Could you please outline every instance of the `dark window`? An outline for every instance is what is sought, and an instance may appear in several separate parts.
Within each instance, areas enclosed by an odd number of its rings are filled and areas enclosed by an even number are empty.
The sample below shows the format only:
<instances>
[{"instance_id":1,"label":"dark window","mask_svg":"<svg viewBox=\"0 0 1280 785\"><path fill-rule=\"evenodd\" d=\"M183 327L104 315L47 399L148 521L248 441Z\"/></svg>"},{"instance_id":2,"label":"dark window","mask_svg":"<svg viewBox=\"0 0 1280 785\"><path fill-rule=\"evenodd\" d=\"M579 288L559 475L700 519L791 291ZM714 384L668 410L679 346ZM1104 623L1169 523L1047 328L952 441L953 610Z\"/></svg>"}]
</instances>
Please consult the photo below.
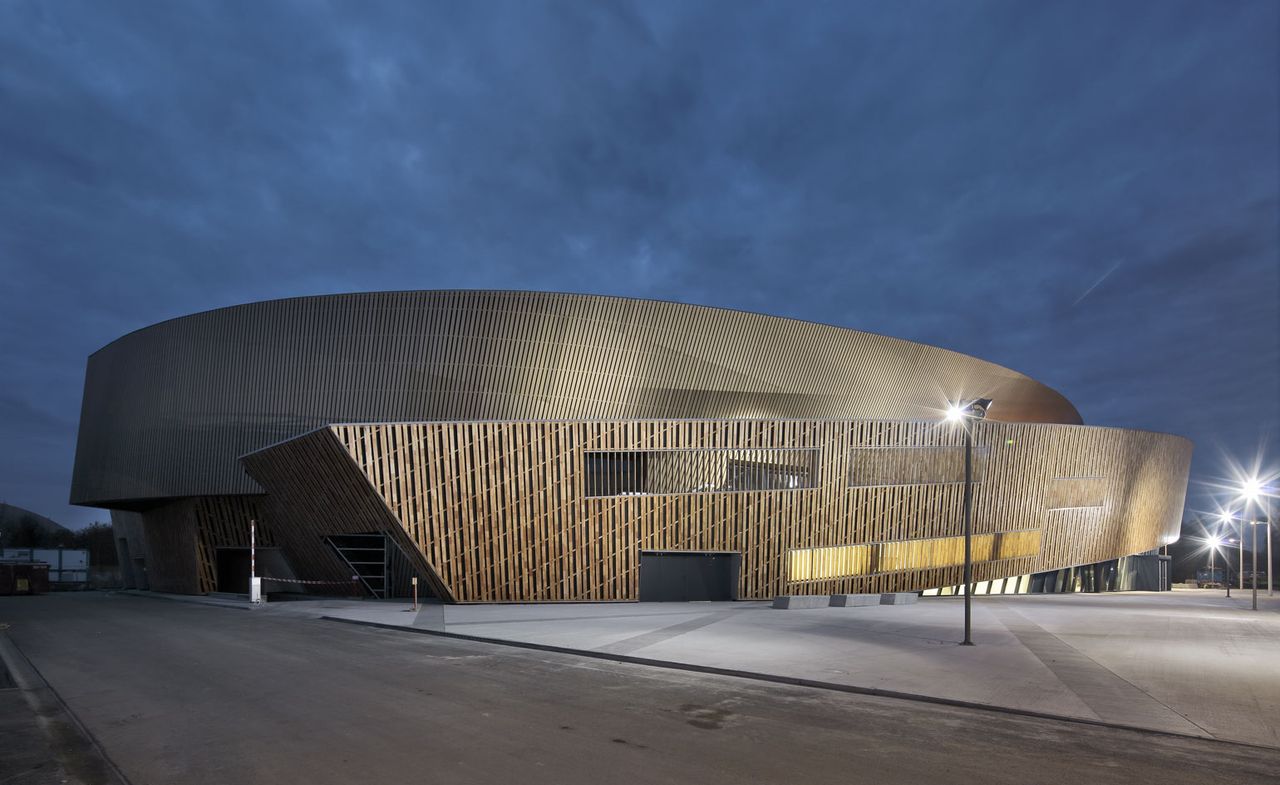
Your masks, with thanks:
<instances>
[{"instance_id":1,"label":"dark window","mask_svg":"<svg viewBox=\"0 0 1280 785\"><path fill-rule=\"evenodd\" d=\"M813 487L811 482L810 467L803 465L792 465L752 461L730 460L727 466L725 490L787 490Z\"/></svg>"},{"instance_id":2,"label":"dark window","mask_svg":"<svg viewBox=\"0 0 1280 785\"><path fill-rule=\"evenodd\" d=\"M610 496L639 494L645 492L647 476L648 454L643 452L586 452L584 458L586 477L586 495L591 496Z\"/></svg>"},{"instance_id":3,"label":"dark window","mask_svg":"<svg viewBox=\"0 0 1280 785\"><path fill-rule=\"evenodd\" d=\"M743 491L780 491L816 488L818 451L810 448L798 449L759 449L660 450L641 452L586 452L584 456L585 484L586 495L592 497L648 494L663 495Z\"/></svg>"},{"instance_id":4,"label":"dark window","mask_svg":"<svg viewBox=\"0 0 1280 785\"><path fill-rule=\"evenodd\" d=\"M964 483L964 448L959 446L929 446L925 447L870 447L852 449L849 484L854 487ZM973 482L982 482L989 453L988 445L975 445L972 452Z\"/></svg>"}]
</instances>

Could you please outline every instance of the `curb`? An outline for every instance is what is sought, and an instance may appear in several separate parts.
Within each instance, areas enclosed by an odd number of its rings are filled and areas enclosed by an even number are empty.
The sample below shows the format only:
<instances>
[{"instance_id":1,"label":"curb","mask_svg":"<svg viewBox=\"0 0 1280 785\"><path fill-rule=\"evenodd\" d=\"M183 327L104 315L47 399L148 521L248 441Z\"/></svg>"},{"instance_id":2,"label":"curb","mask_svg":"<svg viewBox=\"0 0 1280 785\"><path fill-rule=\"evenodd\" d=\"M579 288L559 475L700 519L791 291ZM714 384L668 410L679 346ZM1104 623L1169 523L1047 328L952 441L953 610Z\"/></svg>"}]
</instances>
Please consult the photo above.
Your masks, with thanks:
<instances>
[{"instance_id":1,"label":"curb","mask_svg":"<svg viewBox=\"0 0 1280 785\"><path fill-rule=\"evenodd\" d=\"M148 599L217 607L239 610L254 610L253 606L246 604L239 604L229 600L222 600L215 598L211 600L205 595L176 596L172 596L161 593L152 592L147 590L125 589L119 589L108 592L111 594L146 598Z\"/></svg>"},{"instance_id":2,"label":"curb","mask_svg":"<svg viewBox=\"0 0 1280 785\"><path fill-rule=\"evenodd\" d=\"M41 729L48 738L49 732L43 723L54 718L64 720L88 749L102 764L102 772L88 781L75 777L75 782L87 782L91 785L105 785L110 782L130 785L130 781L108 755L98 740L80 720L6 632L0 632L0 658L32 712L41 720Z\"/></svg>"},{"instance_id":3,"label":"curb","mask_svg":"<svg viewBox=\"0 0 1280 785\"><path fill-rule=\"evenodd\" d=\"M324 615L318 618L332 622L532 650L673 670L700 673L837 692L893 699L1084 725L1180 739L1187 739L1275 752L1279 747L1164 730L1092 719L934 696L827 682L811 679L601 652L537 643L509 640Z\"/></svg>"}]
</instances>

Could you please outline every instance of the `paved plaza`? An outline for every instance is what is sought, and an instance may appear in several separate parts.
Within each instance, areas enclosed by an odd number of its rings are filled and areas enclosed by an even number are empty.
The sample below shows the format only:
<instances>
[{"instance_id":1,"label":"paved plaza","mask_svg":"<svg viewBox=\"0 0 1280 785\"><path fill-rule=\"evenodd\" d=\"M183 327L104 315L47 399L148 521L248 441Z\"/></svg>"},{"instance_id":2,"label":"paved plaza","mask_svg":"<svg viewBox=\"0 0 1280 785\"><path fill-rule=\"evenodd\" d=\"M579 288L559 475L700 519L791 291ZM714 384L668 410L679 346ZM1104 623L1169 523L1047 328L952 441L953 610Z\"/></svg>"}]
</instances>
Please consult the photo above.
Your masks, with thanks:
<instances>
[{"instance_id":1,"label":"paved plaza","mask_svg":"<svg viewBox=\"0 0 1280 785\"><path fill-rule=\"evenodd\" d=\"M17 710L0 729L0 749L29 743L26 753L0 757L5 782L30 783L342 783L363 782L500 783L859 783L897 785L1063 781L1164 785L1226 781L1248 785L1274 782L1280 761L1278 749L1004 712L851 693L327 621L318 616L336 612L430 624L439 607L415 615L392 603L295 602L250 611L233 599L176 602L118 594L88 593L0 599L6 657L31 663L17 690L38 708L24 730ZM842 619L824 611L803 615L744 603L732 606L592 606L450 608L451 627L484 632L523 630L551 641L557 630L579 629L577 643L603 651L689 655L713 641L761 642L755 655L719 653L729 665L754 665L807 650L810 659L795 664L832 678L870 680L876 672L922 672L957 652L948 624L959 606L943 601ZM1012 643L995 640L996 603L983 602L975 658L961 661L926 686L966 680L1019 661ZM1104 699L1044 664L1045 689L1066 707L1074 699L1105 716ZM30 729L53 718L65 727L43 766ZM1060 598L1081 603L1055 612L1067 646L1084 645L1062 630L1090 603L1118 600L1115 615L1129 598ZM1221 608L1222 615L1269 631L1272 615ZM1240 656L1248 635L1221 643L1226 656ZM1021 617L1031 603L1002 601ZM938 614L933 636L921 634L932 614ZM1004 694L1031 694L1033 685L1022 684ZM83 729L83 739L66 738L73 725ZM1199 596L1186 602L1208 615ZM1028 634L1012 621L1011 639ZM878 654L862 642L880 639ZM839 650L850 662L837 669Z\"/></svg>"},{"instance_id":2,"label":"paved plaza","mask_svg":"<svg viewBox=\"0 0 1280 785\"><path fill-rule=\"evenodd\" d=\"M997 596L974 598L974 648L961 647L962 600L930 597L912 605L774 611L767 603L491 605L452 606L426 605L415 615L402 603L329 600L275 603L269 612L333 617L620 656L785 677L1280 747L1280 680L1275 677L1280 647L1280 597L1260 596L1260 611L1250 611L1249 593L1181 589L1175 592Z\"/></svg>"}]
</instances>

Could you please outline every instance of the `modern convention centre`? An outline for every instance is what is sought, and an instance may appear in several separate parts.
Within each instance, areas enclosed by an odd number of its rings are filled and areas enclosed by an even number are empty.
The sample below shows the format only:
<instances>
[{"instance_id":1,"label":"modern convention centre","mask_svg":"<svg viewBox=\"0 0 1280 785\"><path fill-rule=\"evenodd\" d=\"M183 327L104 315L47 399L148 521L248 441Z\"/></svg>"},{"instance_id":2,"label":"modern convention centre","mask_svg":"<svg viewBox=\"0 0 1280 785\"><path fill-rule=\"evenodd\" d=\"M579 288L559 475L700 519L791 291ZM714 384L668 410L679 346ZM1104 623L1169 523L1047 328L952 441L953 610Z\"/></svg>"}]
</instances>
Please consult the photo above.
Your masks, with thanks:
<instances>
[{"instance_id":1,"label":"modern convention centre","mask_svg":"<svg viewBox=\"0 0 1280 785\"><path fill-rule=\"evenodd\" d=\"M126 586L176 593L247 592L251 525L266 591L404 597L412 580L444 602L500 602L767 599L780 595L895 592L951 593L962 582L964 490L972 489L972 574L976 594L1161 587L1166 563L1156 551L1178 537L1193 446L1184 437L1084 424L1071 402L1039 381L983 360L927 345L807 321L669 302L542 292L412 291L306 297L253 303L172 319L123 336L89 357L71 496L72 503L111 509ZM984 419L947 420L948 406L989 400ZM971 434L971 483L965 480L965 432Z\"/></svg>"}]
</instances>

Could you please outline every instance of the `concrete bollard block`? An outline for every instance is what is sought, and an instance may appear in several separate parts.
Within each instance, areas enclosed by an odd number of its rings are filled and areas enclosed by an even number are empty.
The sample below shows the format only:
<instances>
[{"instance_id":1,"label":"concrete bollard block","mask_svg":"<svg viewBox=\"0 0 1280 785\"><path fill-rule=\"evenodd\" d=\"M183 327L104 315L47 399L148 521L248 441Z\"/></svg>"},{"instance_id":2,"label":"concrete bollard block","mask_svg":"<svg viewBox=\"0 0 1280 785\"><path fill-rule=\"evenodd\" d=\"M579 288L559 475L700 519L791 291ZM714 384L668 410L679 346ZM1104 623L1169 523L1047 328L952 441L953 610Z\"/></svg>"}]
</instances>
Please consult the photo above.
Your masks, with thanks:
<instances>
[{"instance_id":1,"label":"concrete bollard block","mask_svg":"<svg viewBox=\"0 0 1280 785\"><path fill-rule=\"evenodd\" d=\"M913 592L900 592L896 593L885 593L880 595L880 604L885 605L896 605L915 604L918 600L918 594Z\"/></svg>"},{"instance_id":2,"label":"concrete bollard block","mask_svg":"<svg viewBox=\"0 0 1280 785\"><path fill-rule=\"evenodd\" d=\"M781 595L774 598L772 609L808 609L828 607L830 598L826 595Z\"/></svg>"},{"instance_id":3,"label":"concrete bollard block","mask_svg":"<svg viewBox=\"0 0 1280 785\"><path fill-rule=\"evenodd\" d=\"M854 607L878 605L882 602L881 596L876 594L831 594L829 602L830 606L835 607Z\"/></svg>"}]
</instances>

